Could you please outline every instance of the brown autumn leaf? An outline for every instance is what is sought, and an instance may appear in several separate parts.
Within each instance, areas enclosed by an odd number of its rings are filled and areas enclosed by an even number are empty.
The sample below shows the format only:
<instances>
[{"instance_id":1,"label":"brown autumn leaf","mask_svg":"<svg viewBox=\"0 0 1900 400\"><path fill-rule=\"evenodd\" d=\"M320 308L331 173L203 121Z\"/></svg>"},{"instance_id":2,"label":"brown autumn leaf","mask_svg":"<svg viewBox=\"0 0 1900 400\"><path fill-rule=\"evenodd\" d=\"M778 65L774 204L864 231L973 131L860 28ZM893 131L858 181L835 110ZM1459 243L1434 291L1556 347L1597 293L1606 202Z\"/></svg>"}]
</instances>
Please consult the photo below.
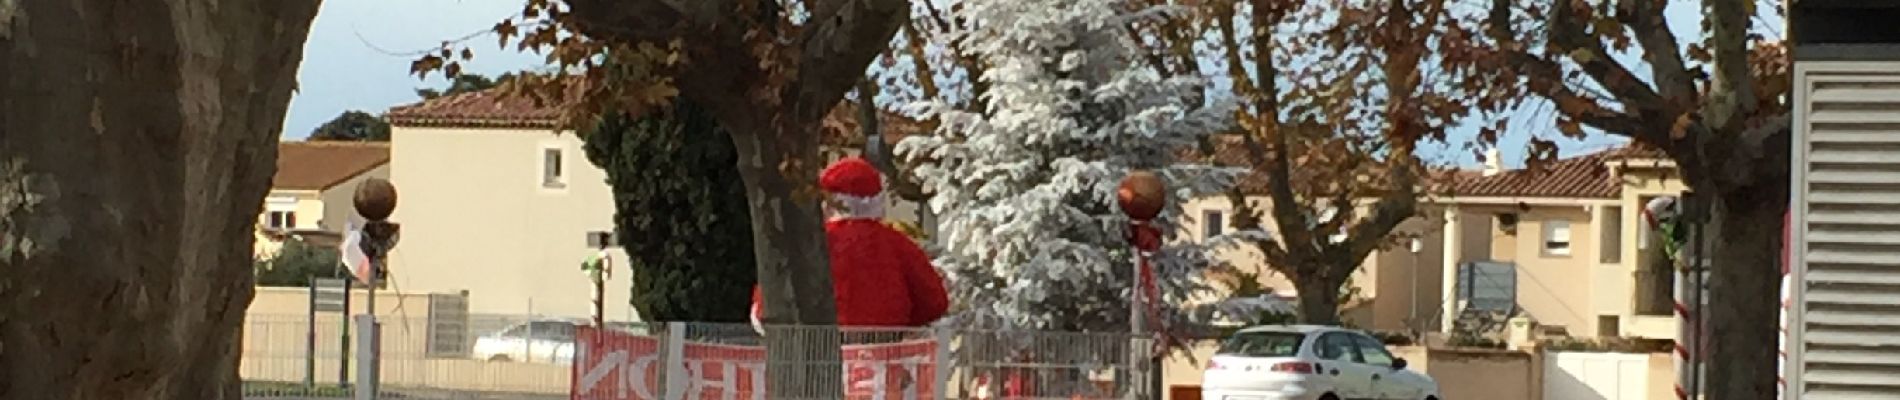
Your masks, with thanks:
<instances>
[{"instance_id":1,"label":"brown autumn leaf","mask_svg":"<svg viewBox=\"0 0 1900 400\"><path fill-rule=\"evenodd\" d=\"M434 55L425 55L412 62L410 70L412 74L416 75L420 78L426 78L429 72L433 71L442 67L443 61L441 58Z\"/></svg>"},{"instance_id":2,"label":"brown autumn leaf","mask_svg":"<svg viewBox=\"0 0 1900 400\"><path fill-rule=\"evenodd\" d=\"M505 48L510 39L517 34L517 29L511 20L505 19L495 24L491 31L496 33L498 38L498 42L497 46Z\"/></svg>"},{"instance_id":3,"label":"brown autumn leaf","mask_svg":"<svg viewBox=\"0 0 1900 400\"><path fill-rule=\"evenodd\" d=\"M1556 124L1559 131L1563 136L1573 138L1580 138L1586 135L1580 123L1574 119L1567 117L1559 117Z\"/></svg>"},{"instance_id":4,"label":"brown autumn leaf","mask_svg":"<svg viewBox=\"0 0 1900 400\"><path fill-rule=\"evenodd\" d=\"M1691 60L1701 62L1711 62L1713 58L1712 52L1709 51L1707 47L1700 43L1691 43L1687 49L1687 54Z\"/></svg>"}]
</instances>

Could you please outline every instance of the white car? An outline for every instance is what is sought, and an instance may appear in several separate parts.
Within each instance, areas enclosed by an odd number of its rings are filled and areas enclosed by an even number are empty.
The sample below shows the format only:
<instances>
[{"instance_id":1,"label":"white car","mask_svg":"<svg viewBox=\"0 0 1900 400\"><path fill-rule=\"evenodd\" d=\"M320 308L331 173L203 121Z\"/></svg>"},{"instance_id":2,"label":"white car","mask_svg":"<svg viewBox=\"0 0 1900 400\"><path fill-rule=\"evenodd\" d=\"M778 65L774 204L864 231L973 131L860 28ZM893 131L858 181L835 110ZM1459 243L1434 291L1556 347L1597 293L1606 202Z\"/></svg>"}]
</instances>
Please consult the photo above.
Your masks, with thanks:
<instances>
[{"instance_id":1,"label":"white car","mask_svg":"<svg viewBox=\"0 0 1900 400\"><path fill-rule=\"evenodd\" d=\"M478 338L473 349L473 357L481 360L550 363L567 365L572 363L577 322L562 320L538 320L514 325L500 331Z\"/></svg>"},{"instance_id":2,"label":"white car","mask_svg":"<svg viewBox=\"0 0 1900 400\"><path fill-rule=\"evenodd\" d=\"M1208 363L1202 383L1202 398L1212 400L1440 400L1437 383L1425 374L1405 369L1406 361L1392 355L1380 341L1359 331L1334 327L1297 325L1293 326L1262 326L1243 329L1226 339Z\"/></svg>"}]
</instances>

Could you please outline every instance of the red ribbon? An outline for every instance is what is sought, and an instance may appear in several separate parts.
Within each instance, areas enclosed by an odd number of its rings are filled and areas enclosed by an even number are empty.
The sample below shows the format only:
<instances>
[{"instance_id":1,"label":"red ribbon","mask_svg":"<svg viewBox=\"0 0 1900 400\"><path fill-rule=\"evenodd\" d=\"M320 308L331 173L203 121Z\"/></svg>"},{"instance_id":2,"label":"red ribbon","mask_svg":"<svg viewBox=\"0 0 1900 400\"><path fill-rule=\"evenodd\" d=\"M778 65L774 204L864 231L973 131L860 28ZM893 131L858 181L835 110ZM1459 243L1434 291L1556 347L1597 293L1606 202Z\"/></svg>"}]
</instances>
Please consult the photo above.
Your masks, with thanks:
<instances>
[{"instance_id":1,"label":"red ribbon","mask_svg":"<svg viewBox=\"0 0 1900 400\"><path fill-rule=\"evenodd\" d=\"M1142 294L1147 310L1150 331L1161 337L1166 338L1167 327L1161 317L1159 302L1160 295L1154 270L1149 260L1149 255L1159 249L1162 235L1160 229L1140 220L1131 224L1131 241L1139 255L1138 259L1139 275L1138 287ZM1165 341L1159 341L1155 344L1160 348L1166 345Z\"/></svg>"}]
</instances>

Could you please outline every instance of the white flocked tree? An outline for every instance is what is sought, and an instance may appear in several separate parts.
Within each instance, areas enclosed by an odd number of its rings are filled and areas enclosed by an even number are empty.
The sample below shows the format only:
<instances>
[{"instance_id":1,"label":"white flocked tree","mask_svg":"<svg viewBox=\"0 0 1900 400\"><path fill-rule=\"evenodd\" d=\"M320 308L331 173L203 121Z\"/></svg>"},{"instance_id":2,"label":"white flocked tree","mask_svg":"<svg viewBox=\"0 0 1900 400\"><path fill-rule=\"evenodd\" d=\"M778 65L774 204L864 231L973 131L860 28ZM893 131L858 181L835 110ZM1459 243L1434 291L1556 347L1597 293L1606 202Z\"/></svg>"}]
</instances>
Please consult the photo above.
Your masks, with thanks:
<instances>
[{"instance_id":1,"label":"white flocked tree","mask_svg":"<svg viewBox=\"0 0 1900 400\"><path fill-rule=\"evenodd\" d=\"M1133 260L1126 237L1129 221L1116 205L1116 185L1133 168L1159 172L1169 185L1169 202L1157 222L1168 237L1153 264L1163 299L1160 316L1172 326L1187 322L1180 306L1206 287L1201 272L1220 266L1204 244L1173 238L1184 220L1181 205L1191 198L1219 194L1243 171L1194 163L1183 157L1207 136L1232 126L1232 107L1203 104L1200 78L1163 78L1134 59L1138 49L1123 29L1135 18L1161 18L1165 9L1125 11L1125 2L1106 0L964 0L952 12L957 19L982 22L950 33L966 54L986 66L978 78L988 85L980 110L960 109L946 102L921 102L912 109L942 122L934 134L911 137L898 145L897 154L912 165L922 188L933 194L928 205L940 217L937 264L945 272L957 303L950 321L963 327L1113 332L1128 330Z\"/></svg>"}]
</instances>

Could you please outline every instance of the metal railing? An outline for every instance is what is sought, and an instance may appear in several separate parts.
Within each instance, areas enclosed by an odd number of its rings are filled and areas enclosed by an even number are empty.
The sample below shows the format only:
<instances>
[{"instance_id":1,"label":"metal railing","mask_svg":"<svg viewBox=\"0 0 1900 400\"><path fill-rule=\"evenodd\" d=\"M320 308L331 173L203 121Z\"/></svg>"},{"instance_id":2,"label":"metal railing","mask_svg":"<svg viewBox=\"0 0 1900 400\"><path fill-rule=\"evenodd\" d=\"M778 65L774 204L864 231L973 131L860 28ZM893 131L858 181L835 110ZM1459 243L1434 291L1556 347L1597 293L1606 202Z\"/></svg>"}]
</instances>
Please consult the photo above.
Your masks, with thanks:
<instances>
[{"instance_id":1,"label":"metal railing","mask_svg":"<svg viewBox=\"0 0 1900 400\"><path fill-rule=\"evenodd\" d=\"M386 318L381 321L380 391L384 398L431 399L765 399L831 398L836 392L853 399L1154 399L1147 378L1158 366L1152 359L1152 340L1121 333L771 326L763 336L746 324L702 323L645 324L610 321L605 329L596 329L581 321L545 317L468 315L465 321L433 321L428 318ZM246 322L240 366L246 399L352 398L357 364L353 350L360 340L342 335L357 332L339 316L253 315Z\"/></svg>"}]
</instances>

